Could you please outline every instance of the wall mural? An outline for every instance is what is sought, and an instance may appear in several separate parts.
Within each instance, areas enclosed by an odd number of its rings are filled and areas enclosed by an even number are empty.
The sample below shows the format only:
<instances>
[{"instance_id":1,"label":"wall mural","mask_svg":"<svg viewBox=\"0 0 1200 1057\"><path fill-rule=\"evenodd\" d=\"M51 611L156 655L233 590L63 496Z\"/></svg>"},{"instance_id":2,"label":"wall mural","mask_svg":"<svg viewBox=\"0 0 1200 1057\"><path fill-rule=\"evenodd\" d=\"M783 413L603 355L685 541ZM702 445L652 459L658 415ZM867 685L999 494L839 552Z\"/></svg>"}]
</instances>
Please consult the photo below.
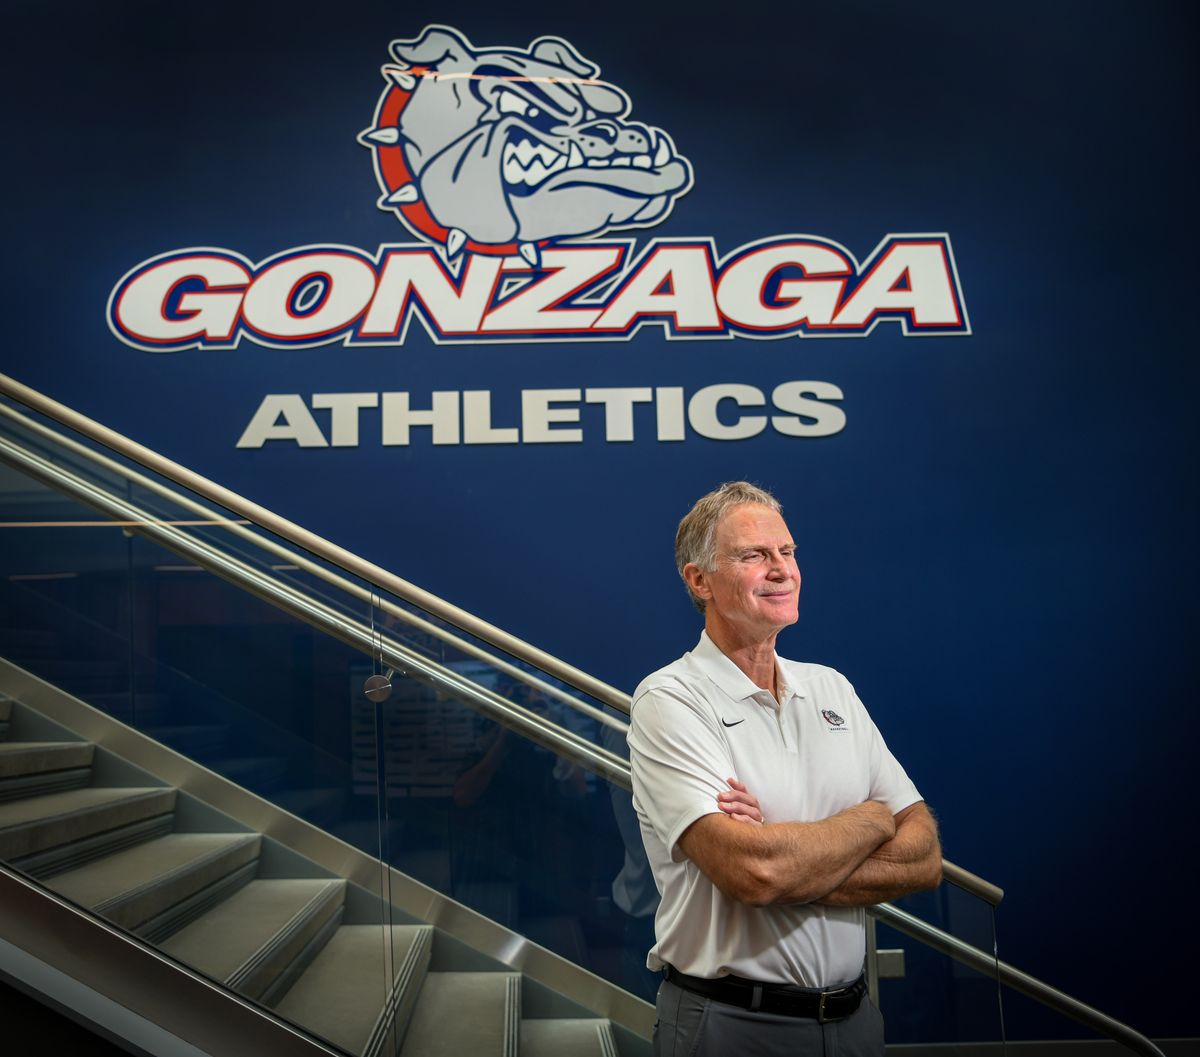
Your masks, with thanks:
<instances>
[{"instance_id":1,"label":"wall mural","mask_svg":"<svg viewBox=\"0 0 1200 1057\"><path fill-rule=\"evenodd\" d=\"M1147 904L1173 914L1188 894L1175 862L1186 822L1173 778L1191 764L1195 550L1196 361L1183 311L1194 278L1191 146L1196 81L1185 5L1019 4L997 9L862 3L701 16L691 9L627 4L573 13L552 5L243 5L216 0L183 14L128 0L85 11L20 5L5 73L16 108L9 125L7 299L3 371L624 689L692 645L700 629L672 565L673 528L693 499L725 479L748 478L776 491L795 534L804 578L800 623L781 638L781 652L844 670L940 819L948 857L1005 886L1000 956L1156 1036L1192 1035L1172 931L1143 927ZM1072 1037L1077 1029L1013 998L1006 1012L1013 1037Z\"/></svg>"}]
</instances>

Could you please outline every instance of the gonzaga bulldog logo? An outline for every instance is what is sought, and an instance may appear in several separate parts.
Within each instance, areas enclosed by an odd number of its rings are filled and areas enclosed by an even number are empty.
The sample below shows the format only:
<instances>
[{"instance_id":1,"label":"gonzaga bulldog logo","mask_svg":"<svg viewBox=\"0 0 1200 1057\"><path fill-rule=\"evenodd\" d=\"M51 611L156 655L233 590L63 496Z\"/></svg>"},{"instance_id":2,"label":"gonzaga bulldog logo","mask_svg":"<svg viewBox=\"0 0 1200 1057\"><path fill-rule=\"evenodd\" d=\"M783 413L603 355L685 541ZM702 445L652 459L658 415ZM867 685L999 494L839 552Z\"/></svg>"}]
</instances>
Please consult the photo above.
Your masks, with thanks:
<instances>
[{"instance_id":1,"label":"gonzaga bulldog logo","mask_svg":"<svg viewBox=\"0 0 1200 1057\"><path fill-rule=\"evenodd\" d=\"M527 48L477 48L450 27L431 26L418 39L393 41L390 50L396 62L381 69L389 84L379 99L374 124L359 140L374 150L377 179L384 194L379 207L393 211L418 236L444 246L449 259L464 250L508 257L518 252L531 265L540 262L540 249L558 239L596 236L614 229L648 226L660 222L692 184L691 168L662 129L627 120L632 106L626 93L596 78L600 68L584 59L564 40L544 36Z\"/></svg>"},{"instance_id":2,"label":"gonzaga bulldog logo","mask_svg":"<svg viewBox=\"0 0 1200 1057\"><path fill-rule=\"evenodd\" d=\"M765 238L720 253L711 236L654 236L638 247L636 232L662 223L693 186L693 166L661 128L632 119L632 100L566 40L546 35L523 47L478 47L456 29L433 24L416 37L392 41L372 122L357 137L372 153L381 209L394 215L419 242L384 243L374 251L333 243L289 248L256 261L232 249L196 247L163 252L133 267L114 286L107 305L108 327L121 342L149 352L235 348L244 340L267 347L402 346L414 320L438 343L625 340L649 325L669 339L864 337L882 322L896 323L905 336L971 334L948 234L886 234L861 263L847 248L823 236L787 234Z\"/></svg>"}]
</instances>

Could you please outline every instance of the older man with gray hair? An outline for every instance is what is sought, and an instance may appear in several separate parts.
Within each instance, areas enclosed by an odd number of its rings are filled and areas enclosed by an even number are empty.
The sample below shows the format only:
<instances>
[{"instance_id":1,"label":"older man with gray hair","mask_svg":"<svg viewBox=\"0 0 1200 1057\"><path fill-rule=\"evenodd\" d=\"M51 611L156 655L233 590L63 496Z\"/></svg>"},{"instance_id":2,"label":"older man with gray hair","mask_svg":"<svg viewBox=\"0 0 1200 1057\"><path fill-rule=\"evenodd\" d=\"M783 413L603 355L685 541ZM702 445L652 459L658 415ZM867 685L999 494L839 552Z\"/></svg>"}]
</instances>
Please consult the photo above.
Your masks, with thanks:
<instances>
[{"instance_id":1,"label":"older man with gray hair","mask_svg":"<svg viewBox=\"0 0 1200 1057\"><path fill-rule=\"evenodd\" d=\"M705 624L695 649L646 678L635 691L629 739L636 813L661 900L648 965L667 976L659 990L655 1046L657 1057L734 1055L854 1057L883 1054L882 1016L864 993L865 906L939 884L942 859L935 823L912 782L890 752L849 682L828 666L784 660L774 652L777 634L798 619L799 572L792 538L774 496L746 482L731 482L700 499L679 525L676 541L677 568Z\"/></svg>"}]
</instances>

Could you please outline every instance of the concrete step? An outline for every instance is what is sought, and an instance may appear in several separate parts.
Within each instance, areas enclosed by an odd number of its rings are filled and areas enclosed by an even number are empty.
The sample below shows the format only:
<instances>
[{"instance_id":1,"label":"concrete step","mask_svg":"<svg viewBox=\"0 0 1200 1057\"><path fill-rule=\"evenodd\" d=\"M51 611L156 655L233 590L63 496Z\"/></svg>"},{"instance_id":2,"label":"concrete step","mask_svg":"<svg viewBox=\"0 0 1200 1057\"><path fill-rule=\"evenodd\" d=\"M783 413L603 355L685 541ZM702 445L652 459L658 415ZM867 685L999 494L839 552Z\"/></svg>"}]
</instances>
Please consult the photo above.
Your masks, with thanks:
<instances>
[{"instance_id":1,"label":"concrete step","mask_svg":"<svg viewBox=\"0 0 1200 1057\"><path fill-rule=\"evenodd\" d=\"M71 769L90 768L93 755L93 746L86 742L6 742L0 745L0 782L8 779Z\"/></svg>"},{"instance_id":2,"label":"concrete step","mask_svg":"<svg viewBox=\"0 0 1200 1057\"><path fill-rule=\"evenodd\" d=\"M182 905L211 886L257 863L262 838L257 834L173 833L119 852L76 869L61 873L45 882L48 888L128 929L143 931L153 923L155 932L164 932L170 919L158 920L174 908L180 908L179 917L195 909L194 904Z\"/></svg>"},{"instance_id":3,"label":"concrete step","mask_svg":"<svg viewBox=\"0 0 1200 1057\"><path fill-rule=\"evenodd\" d=\"M174 829L174 813L167 813L140 820L23 857L17 863L23 871L36 878L42 880L102 858L124 849L170 834Z\"/></svg>"},{"instance_id":4,"label":"concrete step","mask_svg":"<svg viewBox=\"0 0 1200 1057\"><path fill-rule=\"evenodd\" d=\"M578 1019L556 1019L522 1020L520 1027L520 1057L617 1057L618 1052L610 1020L582 1018Z\"/></svg>"},{"instance_id":5,"label":"concrete step","mask_svg":"<svg viewBox=\"0 0 1200 1057\"><path fill-rule=\"evenodd\" d=\"M11 718L12 699L5 695L0 694L0 743L6 739Z\"/></svg>"},{"instance_id":6,"label":"concrete step","mask_svg":"<svg viewBox=\"0 0 1200 1057\"><path fill-rule=\"evenodd\" d=\"M87 787L91 781L91 769L86 767L45 773L38 773L0 780L0 802L43 795L54 792Z\"/></svg>"},{"instance_id":7,"label":"concrete step","mask_svg":"<svg viewBox=\"0 0 1200 1057\"><path fill-rule=\"evenodd\" d=\"M401 1057L456 1057L467 1054L477 1057L517 1057L520 1027L520 974L500 972L435 972L427 974L401 1050Z\"/></svg>"},{"instance_id":8,"label":"concrete step","mask_svg":"<svg viewBox=\"0 0 1200 1057\"><path fill-rule=\"evenodd\" d=\"M103 788L89 787L4 802L0 802L0 858L9 861L90 838L159 816L170 815L174 809L176 791L171 788Z\"/></svg>"},{"instance_id":9,"label":"concrete step","mask_svg":"<svg viewBox=\"0 0 1200 1057\"><path fill-rule=\"evenodd\" d=\"M252 881L216 907L163 942L160 948L179 960L248 997L258 999L288 971L316 936L342 912L346 888L345 880L305 879L258 880Z\"/></svg>"},{"instance_id":10,"label":"concrete step","mask_svg":"<svg viewBox=\"0 0 1200 1057\"><path fill-rule=\"evenodd\" d=\"M433 932L432 926L345 925L337 930L309 967L275 1007L278 1014L359 1057L370 1057L395 1052L396 1040L402 1034L429 964ZM475 1016L469 1005L455 1010L455 1017ZM394 982L388 995L386 985L389 962Z\"/></svg>"}]
</instances>

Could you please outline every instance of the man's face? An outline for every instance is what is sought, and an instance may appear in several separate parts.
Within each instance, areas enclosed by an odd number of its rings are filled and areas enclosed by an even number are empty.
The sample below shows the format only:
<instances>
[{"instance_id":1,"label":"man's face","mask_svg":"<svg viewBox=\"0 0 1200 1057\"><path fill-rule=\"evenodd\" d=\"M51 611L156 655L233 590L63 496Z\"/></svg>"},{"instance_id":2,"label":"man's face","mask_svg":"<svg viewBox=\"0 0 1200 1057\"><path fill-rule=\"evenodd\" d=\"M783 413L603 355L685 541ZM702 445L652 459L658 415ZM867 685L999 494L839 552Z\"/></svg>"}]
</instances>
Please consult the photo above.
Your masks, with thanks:
<instances>
[{"instance_id":1,"label":"man's face","mask_svg":"<svg viewBox=\"0 0 1200 1057\"><path fill-rule=\"evenodd\" d=\"M715 536L716 561L714 571L700 573L700 589L713 618L730 626L746 637L767 637L798 620L798 598L801 579L795 558L793 540L782 517L769 507L749 504L733 508L718 525Z\"/></svg>"}]
</instances>

